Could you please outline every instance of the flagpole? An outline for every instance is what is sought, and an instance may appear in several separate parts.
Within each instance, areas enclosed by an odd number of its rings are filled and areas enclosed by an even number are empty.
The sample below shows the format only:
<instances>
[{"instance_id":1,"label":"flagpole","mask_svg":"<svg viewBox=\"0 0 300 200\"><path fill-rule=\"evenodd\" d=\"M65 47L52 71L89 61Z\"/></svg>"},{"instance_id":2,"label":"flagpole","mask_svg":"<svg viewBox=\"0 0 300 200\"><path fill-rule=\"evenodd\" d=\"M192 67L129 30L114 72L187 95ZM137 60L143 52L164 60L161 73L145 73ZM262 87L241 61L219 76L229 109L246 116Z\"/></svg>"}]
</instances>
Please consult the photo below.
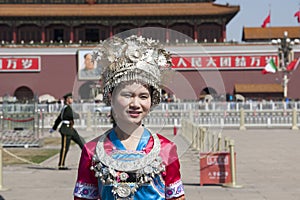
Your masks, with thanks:
<instances>
[{"instance_id":1,"label":"flagpole","mask_svg":"<svg viewBox=\"0 0 300 200\"><path fill-rule=\"evenodd\" d=\"M299 5L298 13L299 12L300 14L300 1L298 5ZM298 20L297 18L298 21L298 25L300 23L300 19L298 15Z\"/></svg>"},{"instance_id":2,"label":"flagpole","mask_svg":"<svg viewBox=\"0 0 300 200\"><path fill-rule=\"evenodd\" d=\"M270 22L270 28L271 26L271 4L269 4L269 10Z\"/></svg>"}]
</instances>

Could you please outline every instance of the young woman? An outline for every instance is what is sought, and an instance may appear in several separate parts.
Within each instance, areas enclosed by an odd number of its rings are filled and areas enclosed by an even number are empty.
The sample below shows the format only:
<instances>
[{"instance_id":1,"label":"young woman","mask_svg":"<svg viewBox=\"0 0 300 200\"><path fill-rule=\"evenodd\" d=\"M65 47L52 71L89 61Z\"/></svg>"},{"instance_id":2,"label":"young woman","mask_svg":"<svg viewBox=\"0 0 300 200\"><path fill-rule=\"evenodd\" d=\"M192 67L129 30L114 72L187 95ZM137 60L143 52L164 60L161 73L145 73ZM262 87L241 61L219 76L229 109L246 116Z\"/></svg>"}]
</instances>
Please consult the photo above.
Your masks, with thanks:
<instances>
[{"instance_id":1,"label":"young woman","mask_svg":"<svg viewBox=\"0 0 300 200\"><path fill-rule=\"evenodd\" d=\"M155 41L136 36L132 36L123 40L118 38L114 38L106 43L102 47L103 51L95 53L101 56L99 59L107 58L108 65L103 71L104 100L112 107L112 118L114 123L113 128L109 130L102 135L86 144L83 149L78 171L78 176L74 192L74 199L94 199L109 200L116 199L129 200L154 199L152 200L175 199L184 200L184 195L183 186L180 175L180 166L176 150L176 145L161 135L152 132L143 126L142 121L150 111L152 107L158 104L160 100L161 70L170 65L170 56L165 50L161 49Z\"/></svg>"}]
</instances>

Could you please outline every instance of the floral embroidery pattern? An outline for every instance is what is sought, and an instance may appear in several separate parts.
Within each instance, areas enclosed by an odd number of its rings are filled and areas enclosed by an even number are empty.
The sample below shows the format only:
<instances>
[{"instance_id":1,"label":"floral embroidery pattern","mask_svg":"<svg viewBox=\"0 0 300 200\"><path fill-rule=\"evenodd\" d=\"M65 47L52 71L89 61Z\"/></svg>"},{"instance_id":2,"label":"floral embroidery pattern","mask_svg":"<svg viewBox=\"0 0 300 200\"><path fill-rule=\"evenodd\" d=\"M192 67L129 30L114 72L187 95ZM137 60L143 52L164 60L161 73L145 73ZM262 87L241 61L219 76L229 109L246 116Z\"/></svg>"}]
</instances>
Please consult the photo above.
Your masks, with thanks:
<instances>
[{"instance_id":1,"label":"floral embroidery pattern","mask_svg":"<svg viewBox=\"0 0 300 200\"><path fill-rule=\"evenodd\" d=\"M79 198L93 199L97 199L99 195L97 187L96 187L92 185L82 183L78 183L78 181L75 186L74 192L74 196L81 197Z\"/></svg>"},{"instance_id":2,"label":"floral embroidery pattern","mask_svg":"<svg viewBox=\"0 0 300 200\"><path fill-rule=\"evenodd\" d=\"M183 186L182 181L178 181L173 184L167 187L166 188L166 199L171 199L177 197L178 197L184 194Z\"/></svg>"}]
</instances>

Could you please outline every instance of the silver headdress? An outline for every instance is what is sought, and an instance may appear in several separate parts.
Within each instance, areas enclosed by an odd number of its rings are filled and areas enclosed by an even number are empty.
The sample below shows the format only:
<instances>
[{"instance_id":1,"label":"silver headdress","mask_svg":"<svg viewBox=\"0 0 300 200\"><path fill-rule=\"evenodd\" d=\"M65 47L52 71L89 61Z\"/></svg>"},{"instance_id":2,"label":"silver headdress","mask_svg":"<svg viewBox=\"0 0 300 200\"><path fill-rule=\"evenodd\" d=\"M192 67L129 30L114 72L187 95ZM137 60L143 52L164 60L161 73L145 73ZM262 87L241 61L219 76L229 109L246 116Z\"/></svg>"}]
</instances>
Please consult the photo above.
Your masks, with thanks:
<instances>
[{"instance_id":1,"label":"silver headdress","mask_svg":"<svg viewBox=\"0 0 300 200\"><path fill-rule=\"evenodd\" d=\"M133 35L124 39L114 37L102 43L93 53L93 59L101 62L102 68L103 100L109 105L108 95L120 82L137 81L152 86L153 90L152 95L152 105L156 105L160 102L162 71L170 68L172 64L170 54L160 47L159 43L152 39L147 39L140 36Z\"/></svg>"}]
</instances>

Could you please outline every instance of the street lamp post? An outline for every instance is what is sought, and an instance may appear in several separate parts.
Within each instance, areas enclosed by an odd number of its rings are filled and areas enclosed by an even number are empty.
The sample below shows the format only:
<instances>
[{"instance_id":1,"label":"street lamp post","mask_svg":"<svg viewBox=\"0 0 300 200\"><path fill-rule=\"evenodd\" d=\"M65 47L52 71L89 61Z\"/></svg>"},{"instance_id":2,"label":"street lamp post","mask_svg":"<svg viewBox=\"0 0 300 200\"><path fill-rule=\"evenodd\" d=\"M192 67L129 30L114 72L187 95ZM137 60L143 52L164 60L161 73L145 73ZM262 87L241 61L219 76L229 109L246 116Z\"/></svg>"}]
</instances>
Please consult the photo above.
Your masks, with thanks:
<instances>
[{"instance_id":1,"label":"street lamp post","mask_svg":"<svg viewBox=\"0 0 300 200\"><path fill-rule=\"evenodd\" d=\"M290 39L289 37L288 39L288 32L286 31L285 30L283 39L281 41L280 46L278 50L279 51L280 67L283 73L283 83L284 95L284 99L288 98L287 97L288 87L289 78L288 76L289 72L287 71L287 67L288 63L292 60L293 53L292 55L292 48L291 46L293 45Z\"/></svg>"},{"instance_id":2,"label":"street lamp post","mask_svg":"<svg viewBox=\"0 0 300 200\"><path fill-rule=\"evenodd\" d=\"M289 72L287 69L288 64L293 60L293 54L292 47L295 43L299 43L299 40L291 41L290 37L289 39L288 37L288 33L286 30L282 39L272 40L272 43L275 44L280 45L278 49L279 62L279 66L278 71L281 71L283 74L283 78L282 82L284 93L284 99L288 98L287 97L288 89L289 76Z\"/></svg>"}]
</instances>

